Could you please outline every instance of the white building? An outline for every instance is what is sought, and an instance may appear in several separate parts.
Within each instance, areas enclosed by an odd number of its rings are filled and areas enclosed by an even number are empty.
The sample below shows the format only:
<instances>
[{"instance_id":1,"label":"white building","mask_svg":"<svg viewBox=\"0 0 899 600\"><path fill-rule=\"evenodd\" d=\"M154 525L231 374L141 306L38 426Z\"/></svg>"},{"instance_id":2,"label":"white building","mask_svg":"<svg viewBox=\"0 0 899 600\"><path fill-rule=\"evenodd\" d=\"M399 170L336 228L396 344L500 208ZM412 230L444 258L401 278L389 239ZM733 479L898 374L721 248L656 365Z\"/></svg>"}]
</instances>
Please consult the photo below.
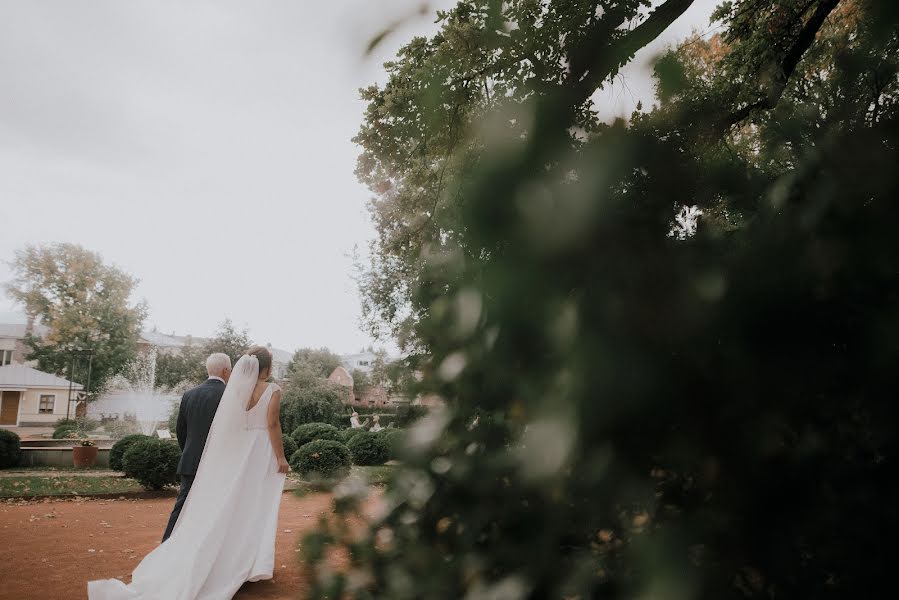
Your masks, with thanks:
<instances>
[{"instance_id":1,"label":"white building","mask_svg":"<svg viewBox=\"0 0 899 600\"><path fill-rule=\"evenodd\" d=\"M282 380L286 378L289 365L293 357L293 353L282 349L274 348L270 344L267 346L273 355L272 378L276 380Z\"/></svg>"},{"instance_id":2,"label":"white building","mask_svg":"<svg viewBox=\"0 0 899 600\"><path fill-rule=\"evenodd\" d=\"M358 353L352 354L340 355L341 365L351 374L355 369L369 374L379 357L379 353L369 350L365 350ZM391 363L401 357L382 355L381 356L385 363Z\"/></svg>"},{"instance_id":3,"label":"white building","mask_svg":"<svg viewBox=\"0 0 899 600\"><path fill-rule=\"evenodd\" d=\"M79 384L70 382L62 377L42 372L23 364L13 364L0 367L0 426L52 426L58 419L66 417L67 413L70 385L74 401L76 394L84 388ZM73 402L69 415L74 417L75 407Z\"/></svg>"},{"instance_id":4,"label":"white building","mask_svg":"<svg viewBox=\"0 0 899 600\"><path fill-rule=\"evenodd\" d=\"M31 351L23 342L31 326L32 331L39 335L43 335L47 332L47 328L39 324L35 325L29 325L23 315L0 322L0 367L12 364L34 364L26 361L25 356Z\"/></svg>"}]
</instances>

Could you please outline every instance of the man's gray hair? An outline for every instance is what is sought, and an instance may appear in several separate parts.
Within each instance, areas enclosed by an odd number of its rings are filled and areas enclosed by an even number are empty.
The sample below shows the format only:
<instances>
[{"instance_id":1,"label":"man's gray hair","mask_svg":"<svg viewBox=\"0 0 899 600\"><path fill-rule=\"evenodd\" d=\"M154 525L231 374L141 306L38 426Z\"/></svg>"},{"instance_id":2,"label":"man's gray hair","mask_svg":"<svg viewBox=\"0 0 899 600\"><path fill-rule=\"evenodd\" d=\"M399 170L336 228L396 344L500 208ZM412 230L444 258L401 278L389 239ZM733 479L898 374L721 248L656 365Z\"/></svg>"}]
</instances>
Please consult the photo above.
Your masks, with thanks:
<instances>
[{"instance_id":1,"label":"man's gray hair","mask_svg":"<svg viewBox=\"0 0 899 600\"><path fill-rule=\"evenodd\" d=\"M214 353L207 358L206 363L207 373L210 375L220 376L223 370L230 370L232 366L230 357L226 354L222 353Z\"/></svg>"}]
</instances>

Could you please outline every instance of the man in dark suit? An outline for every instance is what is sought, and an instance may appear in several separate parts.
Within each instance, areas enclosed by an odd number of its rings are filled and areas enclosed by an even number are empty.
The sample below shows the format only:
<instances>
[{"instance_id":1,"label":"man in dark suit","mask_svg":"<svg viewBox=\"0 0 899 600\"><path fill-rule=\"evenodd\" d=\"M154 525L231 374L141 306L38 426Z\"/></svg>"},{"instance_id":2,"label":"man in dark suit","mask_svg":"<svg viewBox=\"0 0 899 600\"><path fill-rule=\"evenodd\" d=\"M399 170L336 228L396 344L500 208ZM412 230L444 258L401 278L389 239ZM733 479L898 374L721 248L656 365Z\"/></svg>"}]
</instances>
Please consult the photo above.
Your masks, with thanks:
<instances>
[{"instance_id":1,"label":"man in dark suit","mask_svg":"<svg viewBox=\"0 0 899 600\"><path fill-rule=\"evenodd\" d=\"M209 377L203 384L188 391L183 395L179 409L176 432L178 441L182 451L177 473L181 479L180 490L163 537L163 542L169 538L193 483L211 425L231 373L231 359L225 354L217 353L208 357L206 364Z\"/></svg>"}]
</instances>

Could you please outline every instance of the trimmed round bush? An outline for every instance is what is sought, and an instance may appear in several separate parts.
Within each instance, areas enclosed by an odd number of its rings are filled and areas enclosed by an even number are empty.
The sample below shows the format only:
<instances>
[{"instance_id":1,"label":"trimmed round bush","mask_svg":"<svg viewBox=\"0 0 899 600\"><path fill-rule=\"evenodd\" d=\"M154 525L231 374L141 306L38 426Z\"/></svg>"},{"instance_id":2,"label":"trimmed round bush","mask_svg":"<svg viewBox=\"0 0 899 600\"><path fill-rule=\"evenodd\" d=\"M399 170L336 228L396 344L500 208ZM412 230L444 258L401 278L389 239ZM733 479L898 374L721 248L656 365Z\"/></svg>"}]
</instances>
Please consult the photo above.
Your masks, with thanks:
<instances>
[{"instance_id":1,"label":"trimmed round bush","mask_svg":"<svg viewBox=\"0 0 899 600\"><path fill-rule=\"evenodd\" d=\"M323 440L340 441L339 430L332 425L324 423L308 423L297 427L290 435L299 448L308 443L317 440Z\"/></svg>"},{"instance_id":2,"label":"trimmed round bush","mask_svg":"<svg viewBox=\"0 0 899 600\"><path fill-rule=\"evenodd\" d=\"M331 440L315 440L302 446L290 457L289 462L292 469L303 477L316 481L333 481L345 477L349 472L352 462L350 452L344 444Z\"/></svg>"},{"instance_id":3,"label":"trimmed round bush","mask_svg":"<svg viewBox=\"0 0 899 600\"><path fill-rule=\"evenodd\" d=\"M353 463L357 465L364 466L382 465L389 459L389 450L387 441L385 436L380 433L366 432L364 431L351 438L347 445L352 457Z\"/></svg>"},{"instance_id":4,"label":"trimmed round bush","mask_svg":"<svg viewBox=\"0 0 899 600\"><path fill-rule=\"evenodd\" d=\"M21 453L21 447L20 438L16 433L4 429L0 429L0 469L10 468L16 466L19 461Z\"/></svg>"},{"instance_id":5,"label":"trimmed round bush","mask_svg":"<svg viewBox=\"0 0 899 600\"><path fill-rule=\"evenodd\" d=\"M55 428L55 429L52 435L52 439L64 439L68 438L72 436L72 434L77 433L79 428L77 424L73 422L67 422Z\"/></svg>"},{"instance_id":6,"label":"trimmed round bush","mask_svg":"<svg viewBox=\"0 0 899 600\"><path fill-rule=\"evenodd\" d=\"M365 431L362 429L356 429L350 428L350 429L339 430L340 441L347 445L351 439L360 433Z\"/></svg>"},{"instance_id":7,"label":"trimmed round bush","mask_svg":"<svg viewBox=\"0 0 899 600\"><path fill-rule=\"evenodd\" d=\"M287 435L282 435L282 442L285 456L289 459L300 447L294 442L292 438Z\"/></svg>"},{"instance_id":8,"label":"trimmed round bush","mask_svg":"<svg viewBox=\"0 0 899 600\"><path fill-rule=\"evenodd\" d=\"M402 453L403 445L405 441L406 433L404 430L397 429L393 429L382 432L388 447L389 460L398 460Z\"/></svg>"},{"instance_id":9,"label":"trimmed round bush","mask_svg":"<svg viewBox=\"0 0 899 600\"><path fill-rule=\"evenodd\" d=\"M178 445L170 442L153 438L134 441L126 450L123 457L123 469L128 476L136 480L147 489L158 490L178 482L177 468L181 455Z\"/></svg>"},{"instance_id":10,"label":"trimmed round bush","mask_svg":"<svg viewBox=\"0 0 899 600\"><path fill-rule=\"evenodd\" d=\"M118 471L124 470L123 459L125 453L134 443L142 440L151 439L149 436L142 434L133 434L124 436L111 447L109 455L109 463L110 469Z\"/></svg>"}]
</instances>

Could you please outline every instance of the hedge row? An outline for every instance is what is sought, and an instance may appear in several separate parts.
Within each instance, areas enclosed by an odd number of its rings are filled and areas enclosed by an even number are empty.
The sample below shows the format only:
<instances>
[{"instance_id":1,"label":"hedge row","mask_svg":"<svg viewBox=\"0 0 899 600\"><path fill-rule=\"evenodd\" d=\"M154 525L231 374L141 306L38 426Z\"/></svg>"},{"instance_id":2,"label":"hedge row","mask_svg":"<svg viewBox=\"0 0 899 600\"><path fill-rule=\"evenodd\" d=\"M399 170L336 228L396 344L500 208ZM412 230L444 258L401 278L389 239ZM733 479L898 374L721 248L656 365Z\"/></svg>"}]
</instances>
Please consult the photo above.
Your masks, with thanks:
<instances>
[{"instance_id":1,"label":"hedge row","mask_svg":"<svg viewBox=\"0 0 899 600\"><path fill-rule=\"evenodd\" d=\"M290 436L283 436L284 451L293 470L313 482L333 482L346 476L352 464L365 466L384 464L387 460L398 457L404 433L397 429L376 433L360 430L338 430L329 424L310 423L296 428ZM123 471L149 489L160 489L178 482L177 467L181 454L176 444L140 434L132 434L115 443L110 451L110 468ZM18 462L18 435L0 429L0 469L8 462L12 465Z\"/></svg>"},{"instance_id":2,"label":"hedge row","mask_svg":"<svg viewBox=\"0 0 899 600\"><path fill-rule=\"evenodd\" d=\"M401 430L395 429L376 433L359 429L338 430L332 426L324 423L311 423L297 427L291 435L292 441L298 445L298 450L288 455L292 469L301 475L315 481L337 479L345 475L351 464L363 466L382 465L388 460L398 458L404 434Z\"/></svg>"}]
</instances>

